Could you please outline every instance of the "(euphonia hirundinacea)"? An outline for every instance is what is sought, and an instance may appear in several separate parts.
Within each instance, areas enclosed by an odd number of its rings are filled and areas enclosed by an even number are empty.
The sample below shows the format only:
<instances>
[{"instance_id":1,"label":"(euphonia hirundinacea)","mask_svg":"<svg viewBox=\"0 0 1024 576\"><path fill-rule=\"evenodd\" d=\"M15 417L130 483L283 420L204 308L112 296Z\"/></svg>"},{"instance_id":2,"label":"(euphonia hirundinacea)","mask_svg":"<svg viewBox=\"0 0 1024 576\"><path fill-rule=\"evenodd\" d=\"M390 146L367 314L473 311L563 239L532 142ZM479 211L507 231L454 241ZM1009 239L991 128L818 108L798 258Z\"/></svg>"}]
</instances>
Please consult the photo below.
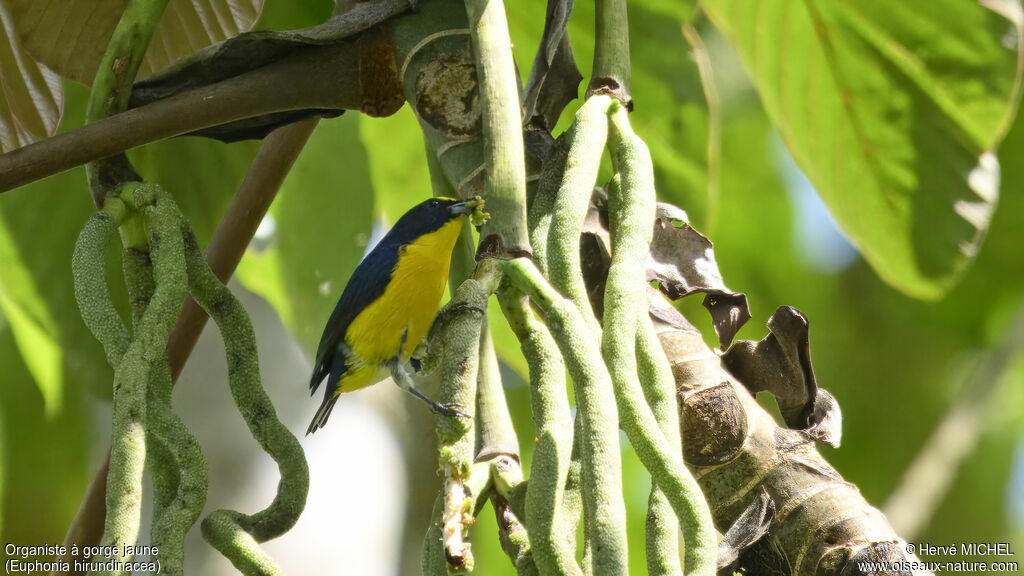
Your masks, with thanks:
<instances>
[{"instance_id":1,"label":"(euphonia hirundinacea)","mask_svg":"<svg viewBox=\"0 0 1024 576\"><path fill-rule=\"evenodd\" d=\"M424 397L411 387L411 381L402 368L427 332L436 313L447 282L452 251L462 228L464 217L483 207L480 199L461 201L449 198L431 198L406 212L355 269L325 327L317 352L310 385L312 395L324 379L328 378L323 400L307 430L307 435L324 426L339 395L379 382L390 373L399 385L430 404L434 411L451 415L457 413Z\"/></svg>"}]
</instances>

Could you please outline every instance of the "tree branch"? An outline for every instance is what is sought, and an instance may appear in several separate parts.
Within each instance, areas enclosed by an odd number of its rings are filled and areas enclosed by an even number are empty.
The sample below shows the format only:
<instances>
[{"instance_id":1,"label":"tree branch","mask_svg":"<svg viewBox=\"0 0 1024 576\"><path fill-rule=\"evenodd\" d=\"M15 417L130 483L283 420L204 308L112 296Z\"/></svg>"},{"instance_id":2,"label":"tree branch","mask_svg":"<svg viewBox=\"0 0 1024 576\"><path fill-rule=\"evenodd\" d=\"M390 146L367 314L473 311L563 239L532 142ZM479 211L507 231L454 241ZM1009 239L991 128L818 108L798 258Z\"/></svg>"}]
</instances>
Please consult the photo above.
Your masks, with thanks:
<instances>
[{"instance_id":1,"label":"tree branch","mask_svg":"<svg viewBox=\"0 0 1024 576\"><path fill-rule=\"evenodd\" d=\"M285 58L236 77L175 95L148 105L126 111L18 149L0 156L0 191L6 191L44 177L151 142L250 117L282 111L314 108L341 109L359 109L363 103L359 73L360 45L353 39L333 45L311 47L297 51Z\"/></svg>"}]
</instances>

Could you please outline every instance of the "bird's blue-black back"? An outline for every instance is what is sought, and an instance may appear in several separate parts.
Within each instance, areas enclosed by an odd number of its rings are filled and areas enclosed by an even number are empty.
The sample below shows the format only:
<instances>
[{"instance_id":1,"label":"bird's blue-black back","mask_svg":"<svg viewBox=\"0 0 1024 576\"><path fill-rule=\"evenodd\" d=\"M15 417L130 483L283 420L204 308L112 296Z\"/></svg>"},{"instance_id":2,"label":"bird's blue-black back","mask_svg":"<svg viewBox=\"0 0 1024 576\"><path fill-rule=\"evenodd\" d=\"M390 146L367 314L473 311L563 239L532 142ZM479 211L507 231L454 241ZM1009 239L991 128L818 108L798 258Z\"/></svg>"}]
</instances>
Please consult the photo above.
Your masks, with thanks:
<instances>
[{"instance_id":1,"label":"bird's blue-black back","mask_svg":"<svg viewBox=\"0 0 1024 576\"><path fill-rule=\"evenodd\" d=\"M327 323L318 347L314 369L310 383L310 392L314 393L325 377L331 376L328 388L329 394L347 369L343 358L338 353L348 327L358 314L383 294L398 263L401 246L412 243L421 236L437 230L452 218L460 216L450 214L448 208L459 201L445 198L433 198L419 204L406 212L365 258L361 261L352 275Z\"/></svg>"}]
</instances>

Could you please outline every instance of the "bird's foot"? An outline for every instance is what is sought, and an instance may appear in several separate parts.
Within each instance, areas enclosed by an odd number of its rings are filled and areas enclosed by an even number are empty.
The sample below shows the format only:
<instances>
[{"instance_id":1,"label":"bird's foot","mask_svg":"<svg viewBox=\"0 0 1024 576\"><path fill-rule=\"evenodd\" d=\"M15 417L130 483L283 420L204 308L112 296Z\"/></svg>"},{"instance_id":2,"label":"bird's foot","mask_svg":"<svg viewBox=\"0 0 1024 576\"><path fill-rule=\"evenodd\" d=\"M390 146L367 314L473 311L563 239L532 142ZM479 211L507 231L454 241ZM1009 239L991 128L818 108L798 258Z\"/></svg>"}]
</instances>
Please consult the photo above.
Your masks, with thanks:
<instances>
[{"instance_id":1,"label":"bird's foot","mask_svg":"<svg viewBox=\"0 0 1024 576\"><path fill-rule=\"evenodd\" d=\"M431 412L444 416L449 417L471 418L471 416L465 413L458 411L457 408L463 408L463 404L459 403L441 403L430 401L429 404Z\"/></svg>"}]
</instances>

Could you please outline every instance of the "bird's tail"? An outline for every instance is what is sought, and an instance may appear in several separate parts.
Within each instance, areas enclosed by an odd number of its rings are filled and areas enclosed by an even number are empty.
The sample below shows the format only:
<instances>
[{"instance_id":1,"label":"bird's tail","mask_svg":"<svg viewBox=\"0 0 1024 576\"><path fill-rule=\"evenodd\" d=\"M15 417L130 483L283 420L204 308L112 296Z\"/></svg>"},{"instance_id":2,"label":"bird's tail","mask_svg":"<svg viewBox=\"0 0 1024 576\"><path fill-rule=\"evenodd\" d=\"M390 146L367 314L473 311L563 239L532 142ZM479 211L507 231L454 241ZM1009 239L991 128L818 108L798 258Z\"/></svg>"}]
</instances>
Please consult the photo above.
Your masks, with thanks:
<instances>
[{"instance_id":1,"label":"bird's tail","mask_svg":"<svg viewBox=\"0 0 1024 576\"><path fill-rule=\"evenodd\" d=\"M323 401L314 416L306 432L307 436L320 428L324 427L338 398L339 394L336 390L334 393L326 393Z\"/></svg>"}]
</instances>

